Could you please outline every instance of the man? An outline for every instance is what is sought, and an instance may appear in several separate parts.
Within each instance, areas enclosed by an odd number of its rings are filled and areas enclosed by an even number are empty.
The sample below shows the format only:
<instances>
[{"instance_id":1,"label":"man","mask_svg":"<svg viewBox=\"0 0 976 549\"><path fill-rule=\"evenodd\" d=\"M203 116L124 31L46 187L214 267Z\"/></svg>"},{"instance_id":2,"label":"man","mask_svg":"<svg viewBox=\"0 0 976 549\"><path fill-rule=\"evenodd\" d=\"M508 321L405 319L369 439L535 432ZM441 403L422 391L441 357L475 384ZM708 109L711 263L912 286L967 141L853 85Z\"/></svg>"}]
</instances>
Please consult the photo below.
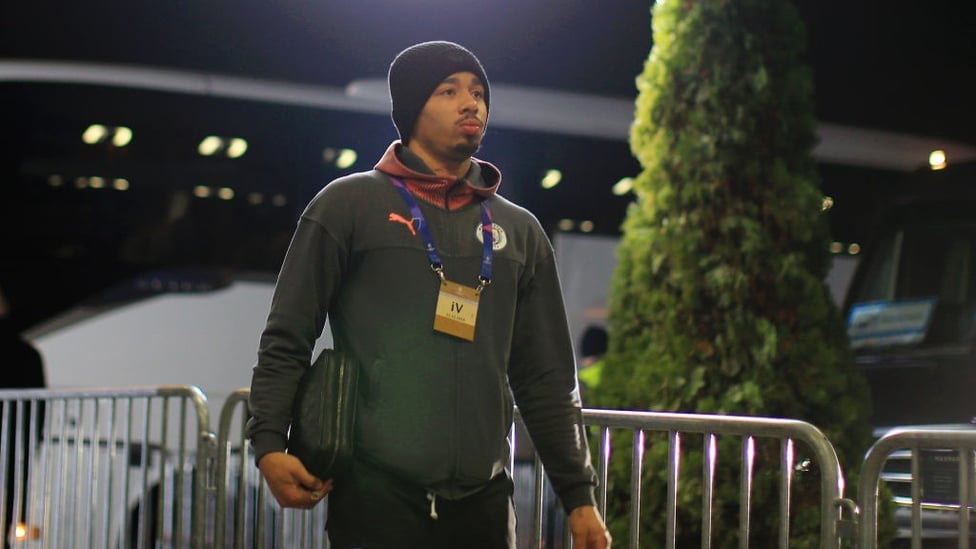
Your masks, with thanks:
<instances>
[{"instance_id":1,"label":"man","mask_svg":"<svg viewBox=\"0 0 976 549\"><path fill-rule=\"evenodd\" d=\"M609 535L594 505L595 480L581 423L574 359L551 244L533 215L495 194L502 177L495 166L471 157L479 148L488 117L489 83L481 64L471 52L451 42L427 42L407 48L395 58L388 72L393 120L402 140L392 144L373 171L344 176L323 188L303 213L282 266L252 380L250 435L261 471L280 505L309 508L330 492L328 530L333 548L473 547L514 548L514 517L507 437L517 403L568 516L576 548L609 547ZM284 450L295 386L310 362L312 347L328 315L337 349L359 360L362 368L356 419L356 459L348 472L336 479L317 479Z\"/></svg>"}]
</instances>

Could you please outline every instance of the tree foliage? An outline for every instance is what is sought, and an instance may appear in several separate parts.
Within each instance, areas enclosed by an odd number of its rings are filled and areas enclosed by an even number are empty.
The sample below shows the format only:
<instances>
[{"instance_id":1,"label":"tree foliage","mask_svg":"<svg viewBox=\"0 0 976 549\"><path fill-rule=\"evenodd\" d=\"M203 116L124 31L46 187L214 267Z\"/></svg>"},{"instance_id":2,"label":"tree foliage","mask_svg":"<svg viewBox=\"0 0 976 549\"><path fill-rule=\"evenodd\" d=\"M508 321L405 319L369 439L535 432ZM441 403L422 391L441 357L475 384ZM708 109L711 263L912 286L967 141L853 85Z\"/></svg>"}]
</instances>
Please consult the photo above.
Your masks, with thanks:
<instances>
[{"instance_id":1,"label":"tree foliage","mask_svg":"<svg viewBox=\"0 0 976 549\"><path fill-rule=\"evenodd\" d=\"M805 40L801 21L790 2L762 0L662 0L652 8L654 46L637 82L639 94L629 143L643 170L635 179L635 200L627 212L609 304L609 344L600 384L590 392L593 405L616 408L801 418L821 428L833 443L848 473L853 472L870 443L868 388L856 370L842 321L824 280L829 264L827 220L811 151L816 142L811 71L800 62ZM656 439L647 442L641 546L664 543L667 440ZM684 465L689 483L679 495L679 547L700 546L701 441L688 443ZM737 465L720 467L714 527L717 547L737 546L738 507ZM761 510L776 505L777 490L757 480L751 529L758 535L752 546L775 546L777 514ZM796 494L791 547L819 546L817 500ZM613 519L627 514L629 463L612 472L609 516L617 542L626 539L626 523ZM777 462L779 447L758 449L760 462ZM720 441L720 455L742 454L730 441ZM627 448L615 448L615 455L629 455Z\"/></svg>"}]
</instances>

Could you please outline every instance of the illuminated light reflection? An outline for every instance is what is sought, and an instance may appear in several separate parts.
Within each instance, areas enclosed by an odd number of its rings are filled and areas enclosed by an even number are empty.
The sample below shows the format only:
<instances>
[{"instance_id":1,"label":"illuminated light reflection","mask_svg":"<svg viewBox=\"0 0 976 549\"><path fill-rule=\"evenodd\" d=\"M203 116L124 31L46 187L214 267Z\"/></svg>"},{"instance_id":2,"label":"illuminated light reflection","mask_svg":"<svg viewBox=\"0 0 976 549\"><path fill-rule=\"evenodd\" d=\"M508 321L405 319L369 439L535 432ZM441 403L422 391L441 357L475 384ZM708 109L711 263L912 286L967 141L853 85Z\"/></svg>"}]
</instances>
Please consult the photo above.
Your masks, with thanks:
<instances>
[{"instance_id":1,"label":"illuminated light reflection","mask_svg":"<svg viewBox=\"0 0 976 549\"><path fill-rule=\"evenodd\" d=\"M622 196L632 191L633 190L634 178L626 177L621 179L613 185L612 189L612 193L616 196Z\"/></svg>"},{"instance_id":2,"label":"illuminated light reflection","mask_svg":"<svg viewBox=\"0 0 976 549\"><path fill-rule=\"evenodd\" d=\"M287 199L284 195L280 194L276 194L272 199L272 204L277 207L281 207L287 205Z\"/></svg>"},{"instance_id":3,"label":"illuminated light reflection","mask_svg":"<svg viewBox=\"0 0 976 549\"><path fill-rule=\"evenodd\" d=\"M247 200L249 204L254 205L258 205L264 202L264 195L258 192L253 192L248 194Z\"/></svg>"},{"instance_id":4,"label":"illuminated light reflection","mask_svg":"<svg viewBox=\"0 0 976 549\"><path fill-rule=\"evenodd\" d=\"M128 180L124 178L116 178L113 182L113 189L120 191L126 191L129 189L130 185Z\"/></svg>"},{"instance_id":5,"label":"illuminated light reflection","mask_svg":"<svg viewBox=\"0 0 976 549\"><path fill-rule=\"evenodd\" d=\"M25 542L29 540L40 540L40 529L36 526L29 527L24 523L18 522L13 529L13 536L17 542Z\"/></svg>"},{"instance_id":6,"label":"illuminated light reflection","mask_svg":"<svg viewBox=\"0 0 976 549\"><path fill-rule=\"evenodd\" d=\"M217 152L223 145L223 141L220 137L214 136L207 136L202 140L198 146L198 152L203 156L211 156Z\"/></svg>"},{"instance_id":7,"label":"illuminated light reflection","mask_svg":"<svg viewBox=\"0 0 976 549\"><path fill-rule=\"evenodd\" d=\"M64 182L62 176L55 174L48 177L47 181L49 186L56 188L61 187Z\"/></svg>"},{"instance_id":8,"label":"illuminated light reflection","mask_svg":"<svg viewBox=\"0 0 976 549\"><path fill-rule=\"evenodd\" d=\"M853 255L857 255L860 253L861 249L860 245L857 243L852 243L848 248L848 254Z\"/></svg>"},{"instance_id":9,"label":"illuminated light reflection","mask_svg":"<svg viewBox=\"0 0 976 549\"><path fill-rule=\"evenodd\" d=\"M834 205L834 199L829 196L824 196L822 203L822 211L826 211L831 209Z\"/></svg>"},{"instance_id":10,"label":"illuminated light reflection","mask_svg":"<svg viewBox=\"0 0 976 549\"><path fill-rule=\"evenodd\" d=\"M342 149L335 161L336 168L345 169L352 167L358 159L358 155L355 150L349 149Z\"/></svg>"},{"instance_id":11,"label":"illuminated light reflection","mask_svg":"<svg viewBox=\"0 0 976 549\"><path fill-rule=\"evenodd\" d=\"M709 434L708 440L709 476L714 477L716 461L718 457L717 438L714 434Z\"/></svg>"},{"instance_id":12,"label":"illuminated light reflection","mask_svg":"<svg viewBox=\"0 0 976 549\"><path fill-rule=\"evenodd\" d=\"M122 126L115 128L115 130L112 139L112 144L120 148L128 145L131 141L133 137L133 133L131 129L127 127Z\"/></svg>"},{"instance_id":13,"label":"illuminated light reflection","mask_svg":"<svg viewBox=\"0 0 976 549\"><path fill-rule=\"evenodd\" d=\"M91 145L97 144L98 143L105 139L108 133L108 129L104 126L100 124L92 124L83 132L82 139L84 143Z\"/></svg>"},{"instance_id":14,"label":"illuminated light reflection","mask_svg":"<svg viewBox=\"0 0 976 549\"><path fill-rule=\"evenodd\" d=\"M945 152L942 150L935 150L930 153L929 158L929 164L932 170L939 170L943 169L947 167L947 158Z\"/></svg>"},{"instance_id":15,"label":"illuminated light reflection","mask_svg":"<svg viewBox=\"0 0 976 549\"><path fill-rule=\"evenodd\" d=\"M248 142L241 138L234 138L230 140L227 150L227 156L231 158L239 158L245 154L248 149Z\"/></svg>"},{"instance_id":16,"label":"illuminated light reflection","mask_svg":"<svg viewBox=\"0 0 976 549\"><path fill-rule=\"evenodd\" d=\"M193 193L195 197L202 198L206 198L211 196L212 192L211 188L207 186L203 185L199 185L194 188Z\"/></svg>"},{"instance_id":17,"label":"illuminated light reflection","mask_svg":"<svg viewBox=\"0 0 976 549\"><path fill-rule=\"evenodd\" d=\"M335 165L338 169L346 169L352 167L358 159L358 153L354 149L346 148L339 149L332 147L326 147L322 153L323 163Z\"/></svg>"},{"instance_id":18,"label":"illuminated light reflection","mask_svg":"<svg viewBox=\"0 0 976 549\"><path fill-rule=\"evenodd\" d=\"M679 485L679 476L682 458L681 447L681 432L670 432L669 457L669 477L668 484L675 490L670 497L677 496L677 489ZM643 444L640 444L639 450L643 453ZM638 448L635 447L635 459L636 457ZM640 433L642 437L644 433L643 429Z\"/></svg>"},{"instance_id":19,"label":"illuminated light reflection","mask_svg":"<svg viewBox=\"0 0 976 549\"><path fill-rule=\"evenodd\" d=\"M96 176L92 176L94 177L89 178L89 186L94 189L101 189L105 187L105 182L104 178Z\"/></svg>"},{"instance_id":20,"label":"illuminated light reflection","mask_svg":"<svg viewBox=\"0 0 976 549\"><path fill-rule=\"evenodd\" d=\"M794 444L793 439L787 439L782 449L782 460L783 470L787 472L788 476L792 479L794 460L795 462Z\"/></svg>"},{"instance_id":21,"label":"illuminated light reflection","mask_svg":"<svg viewBox=\"0 0 976 549\"><path fill-rule=\"evenodd\" d=\"M830 252L836 254L840 253L842 252L844 248L843 243L834 241L830 245Z\"/></svg>"},{"instance_id":22,"label":"illuminated light reflection","mask_svg":"<svg viewBox=\"0 0 976 549\"><path fill-rule=\"evenodd\" d=\"M742 473L742 486L741 491L743 495L743 507L747 509L751 508L753 479L753 474L755 463L755 441L753 436L748 436L743 440L742 463L741 469Z\"/></svg>"},{"instance_id":23,"label":"illuminated light reflection","mask_svg":"<svg viewBox=\"0 0 976 549\"><path fill-rule=\"evenodd\" d=\"M217 195L219 199L226 200L231 200L236 195L233 189L229 187L223 187L218 190Z\"/></svg>"},{"instance_id":24,"label":"illuminated light reflection","mask_svg":"<svg viewBox=\"0 0 976 549\"><path fill-rule=\"evenodd\" d=\"M560 183L562 178L562 173L558 170L552 169L547 171L543 178L542 177L541 186L545 189L550 189L555 187Z\"/></svg>"},{"instance_id":25,"label":"illuminated light reflection","mask_svg":"<svg viewBox=\"0 0 976 549\"><path fill-rule=\"evenodd\" d=\"M563 219L558 222L558 229L562 231L572 231L575 227L575 222L570 219Z\"/></svg>"},{"instance_id":26,"label":"illuminated light reflection","mask_svg":"<svg viewBox=\"0 0 976 549\"><path fill-rule=\"evenodd\" d=\"M83 189L88 187L88 182L87 178L83 177L79 177L75 179L75 187L78 189Z\"/></svg>"},{"instance_id":27,"label":"illuminated light reflection","mask_svg":"<svg viewBox=\"0 0 976 549\"><path fill-rule=\"evenodd\" d=\"M588 233L592 232L595 227L595 223L589 220L585 220L580 223L579 228L581 232Z\"/></svg>"}]
</instances>

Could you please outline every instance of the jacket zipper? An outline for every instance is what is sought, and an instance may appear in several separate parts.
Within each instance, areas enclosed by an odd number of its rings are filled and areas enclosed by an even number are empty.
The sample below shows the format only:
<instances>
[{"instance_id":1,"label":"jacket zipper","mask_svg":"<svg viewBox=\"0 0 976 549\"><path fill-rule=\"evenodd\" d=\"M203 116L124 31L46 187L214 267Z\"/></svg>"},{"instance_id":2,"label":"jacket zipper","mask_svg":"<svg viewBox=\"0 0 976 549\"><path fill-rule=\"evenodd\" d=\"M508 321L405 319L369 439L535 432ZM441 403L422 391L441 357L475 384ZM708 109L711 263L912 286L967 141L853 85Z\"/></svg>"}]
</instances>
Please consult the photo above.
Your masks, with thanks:
<instances>
[{"instance_id":1,"label":"jacket zipper","mask_svg":"<svg viewBox=\"0 0 976 549\"><path fill-rule=\"evenodd\" d=\"M439 517L436 510L436 503L437 497L436 493L432 492L427 492L427 498L430 503L430 518L433 520L437 520Z\"/></svg>"},{"instance_id":2,"label":"jacket zipper","mask_svg":"<svg viewBox=\"0 0 976 549\"><path fill-rule=\"evenodd\" d=\"M444 206L446 211L451 211L450 207L450 203L451 193L460 186L464 184L464 179L459 178L446 190L444 198Z\"/></svg>"}]
</instances>

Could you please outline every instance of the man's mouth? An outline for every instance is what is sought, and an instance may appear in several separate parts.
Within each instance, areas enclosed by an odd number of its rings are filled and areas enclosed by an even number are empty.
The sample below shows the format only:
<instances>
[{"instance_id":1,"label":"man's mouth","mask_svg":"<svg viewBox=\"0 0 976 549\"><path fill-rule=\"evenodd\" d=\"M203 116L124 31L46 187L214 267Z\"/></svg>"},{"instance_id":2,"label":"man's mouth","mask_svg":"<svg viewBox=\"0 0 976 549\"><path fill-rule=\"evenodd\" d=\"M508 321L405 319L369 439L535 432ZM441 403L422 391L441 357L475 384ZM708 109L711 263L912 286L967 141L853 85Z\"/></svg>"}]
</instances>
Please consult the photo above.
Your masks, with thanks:
<instances>
[{"instance_id":1,"label":"man's mouth","mask_svg":"<svg viewBox=\"0 0 976 549\"><path fill-rule=\"evenodd\" d=\"M472 120L461 122L460 127L462 132L468 135L476 135L481 133L482 127L480 123L476 121Z\"/></svg>"}]
</instances>

